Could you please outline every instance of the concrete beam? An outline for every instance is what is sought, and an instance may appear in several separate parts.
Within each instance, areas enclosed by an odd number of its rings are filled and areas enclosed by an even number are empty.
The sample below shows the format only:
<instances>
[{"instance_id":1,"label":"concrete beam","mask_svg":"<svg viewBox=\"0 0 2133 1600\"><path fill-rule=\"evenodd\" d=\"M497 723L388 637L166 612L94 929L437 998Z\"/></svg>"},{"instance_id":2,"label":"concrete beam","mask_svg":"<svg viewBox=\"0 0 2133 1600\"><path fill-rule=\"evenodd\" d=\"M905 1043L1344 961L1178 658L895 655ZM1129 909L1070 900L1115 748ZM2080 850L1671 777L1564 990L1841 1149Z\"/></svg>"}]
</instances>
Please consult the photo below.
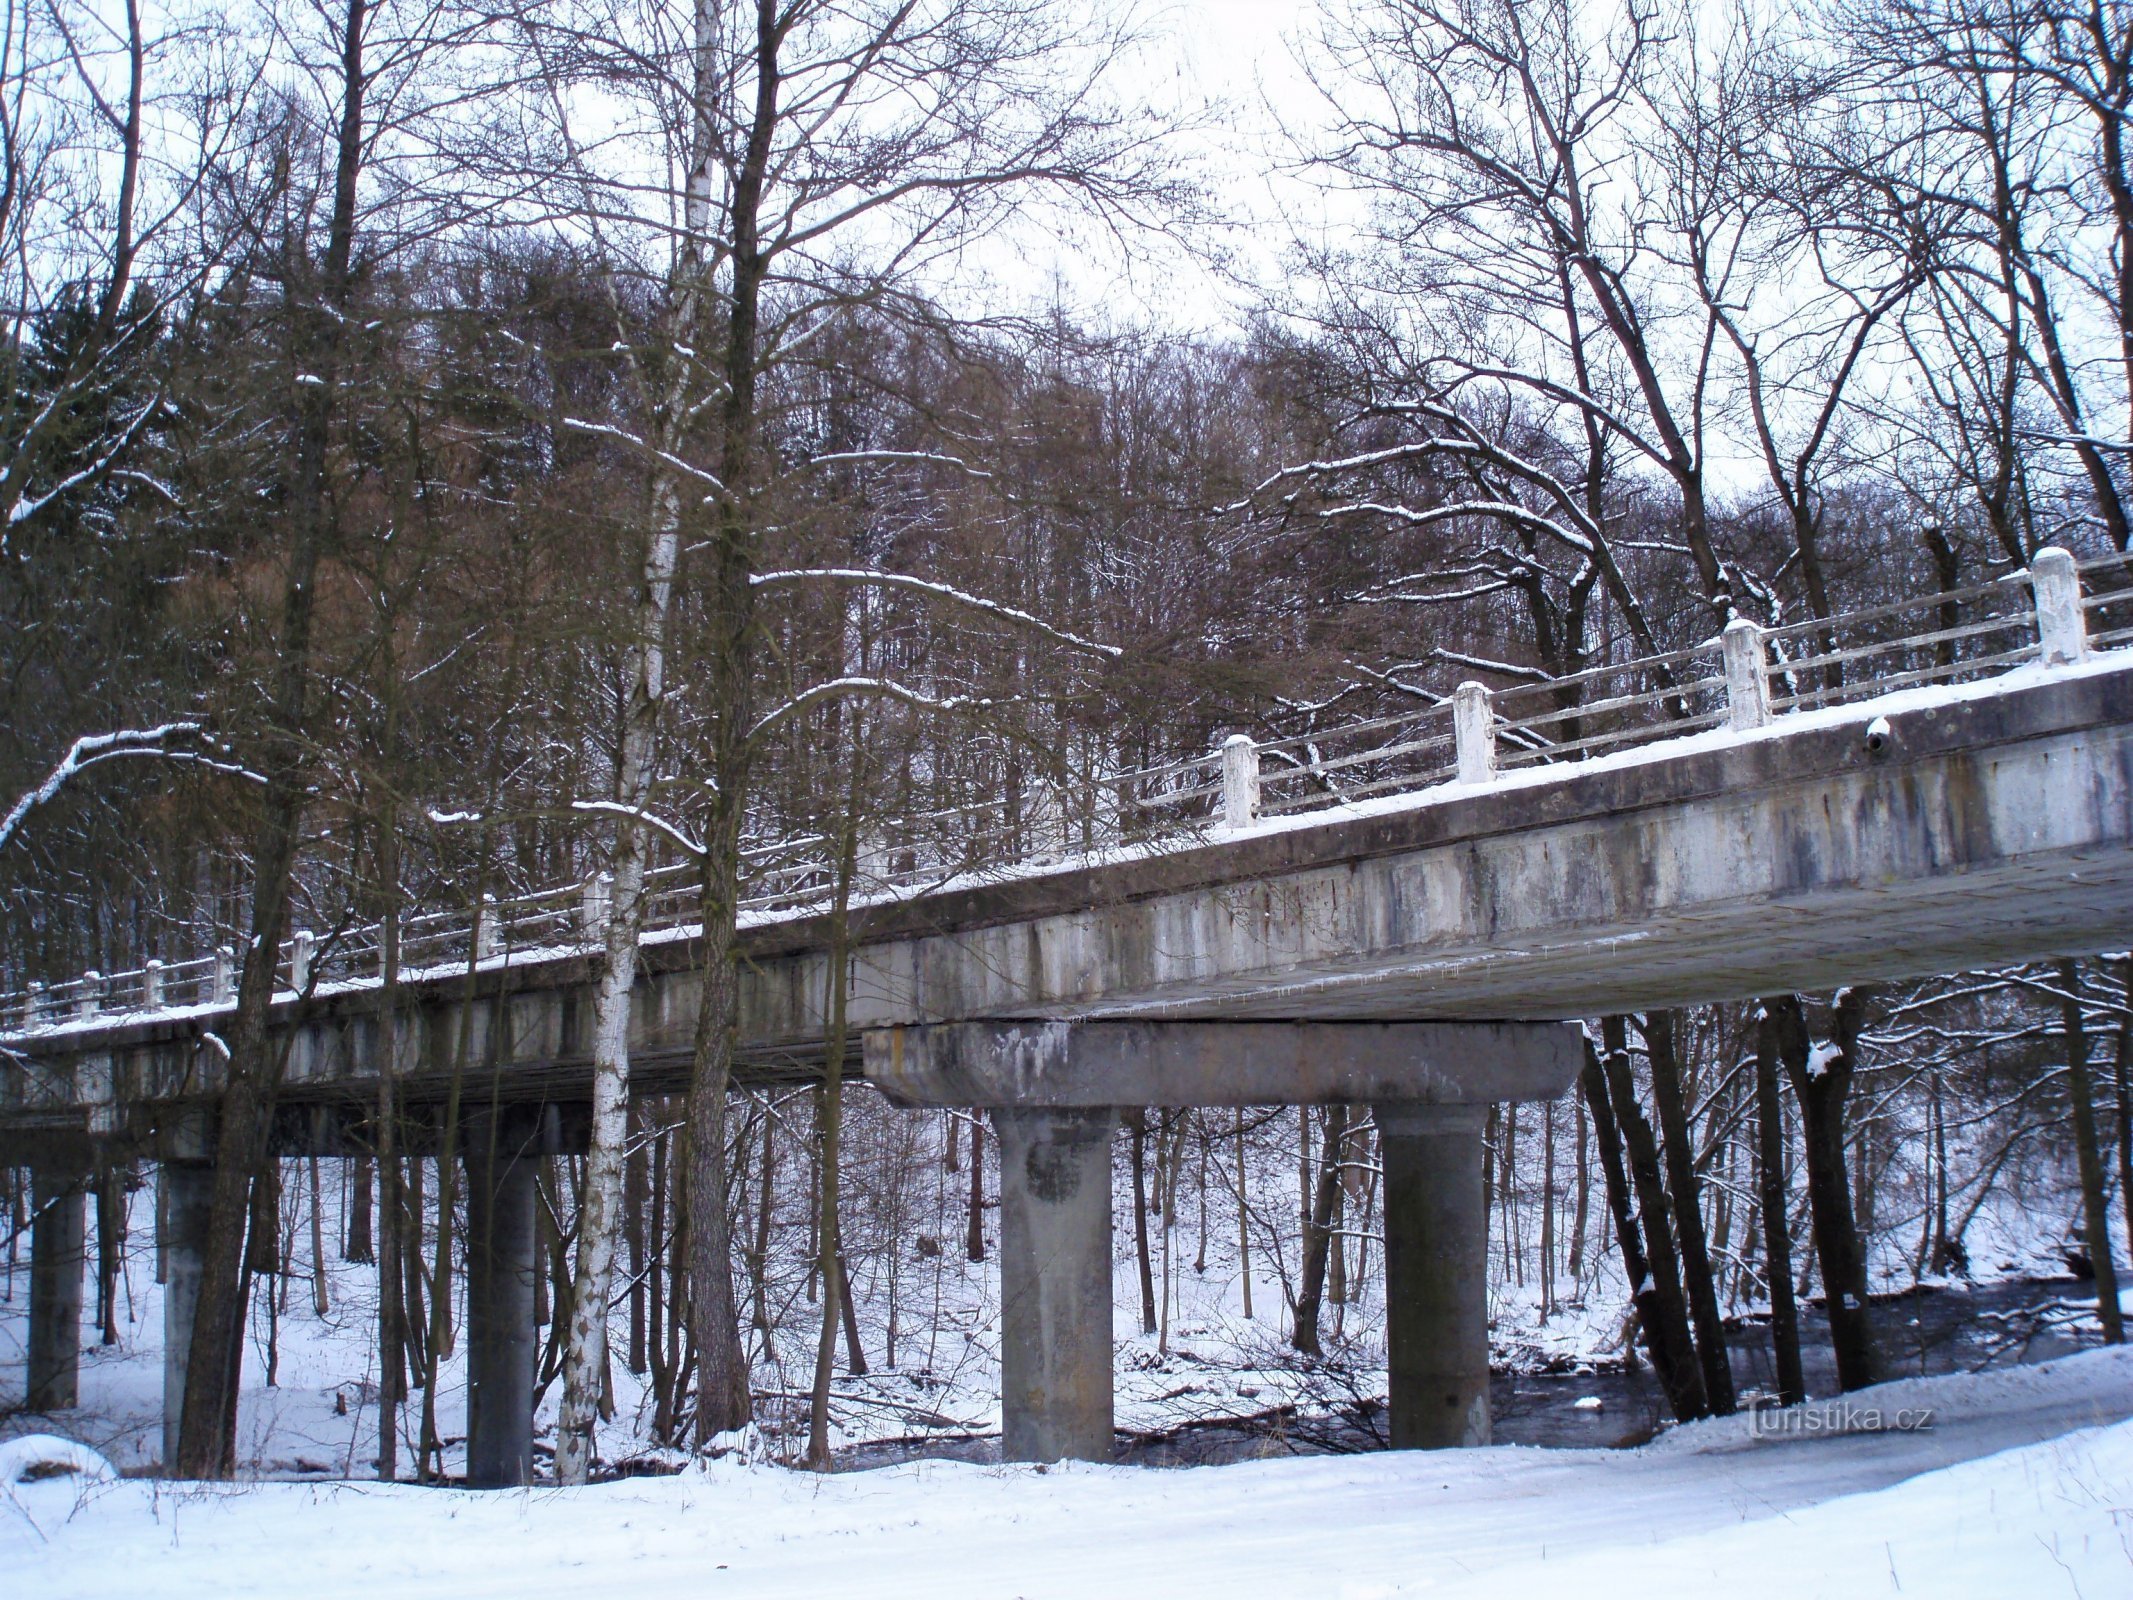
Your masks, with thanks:
<instances>
[{"instance_id":1,"label":"concrete beam","mask_svg":"<svg viewBox=\"0 0 2133 1600\"><path fill-rule=\"evenodd\" d=\"M1397 1449L1487 1445L1491 1437L1487 1316L1488 1222L1484 1200L1484 1108L1381 1103L1373 1109L1382 1153L1391 1444Z\"/></svg>"},{"instance_id":2,"label":"concrete beam","mask_svg":"<svg viewBox=\"0 0 2133 1600\"><path fill-rule=\"evenodd\" d=\"M961 1022L871 1030L864 1035L865 1074L893 1100L909 1106L1098 1107L1121 1105L1223 1106L1336 1103L1482 1104L1555 1098L1574 1082L1583 1062L1582 1038L1574 1025L1547 1023L1101 1021Z\"/></svg>"},{"instance_id":3,"label":"concrete beam","mask_svg":"<svg viewBox=\"0 0 2133 1600\"><path fill-rule=\"evenodd\" d=\"M28 1333L26 1409L37 1413L69 1409L78 1404L85 1247L85 1177L74 1172L40 1168L33 1173L32 1253Z\"/></svg>"},{"instance_id":4,"label":"concrete beam","mask_svg":"<svg viewBox=\"0 0 2133 1600\"><path fill-rule=\"evenodd\" d=\"M1111 1109L1038 1110L1001 1108L992 1113L1000 1144L1003 1456L1009 1461L1107 1460L1113 1444L1111 1213L1111 1137L1117 1117Z\"/></svg>"}]
</instances>

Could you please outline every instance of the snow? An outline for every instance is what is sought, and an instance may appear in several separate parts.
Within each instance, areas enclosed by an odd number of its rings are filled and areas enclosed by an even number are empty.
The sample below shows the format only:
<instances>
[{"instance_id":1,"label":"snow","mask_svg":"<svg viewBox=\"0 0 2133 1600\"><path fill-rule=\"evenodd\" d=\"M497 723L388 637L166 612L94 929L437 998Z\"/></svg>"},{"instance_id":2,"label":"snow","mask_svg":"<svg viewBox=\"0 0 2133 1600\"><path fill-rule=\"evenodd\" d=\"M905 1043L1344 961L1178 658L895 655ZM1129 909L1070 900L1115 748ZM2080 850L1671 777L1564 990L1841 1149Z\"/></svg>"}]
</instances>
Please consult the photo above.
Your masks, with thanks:
<instances>
[{"instance_id":1,"label":"snow","mask_svg":"<svg viewBox=\"0 0 2133 1600\"><path fill-rule=\"evenodd\" d=\"M1487 1450L1271 1460L1175 1471L1081 1465L988 1467L937 1461L823 1478L747 1462L744 1452L670 1478L485 1494L351 1483L188 1486L63 1476L10 1486L0 1512L0 1565L14 1594L66 1597L304 1595L306 1600L442 1595L467 1600L555 1592L579 1595L864 1596L869 1600L1306 1594L1336 1600L1571 1592L1581 1597L1732 1596L2124 1594L2133 1573L2133 1354L2121 1348L2016 1371L1911 1381L1882 1391L1935 1410L1929 1431L1759 1439L1747 1417L1696 1425L1637 1451Z\"/></svg>"},{"instance_id":2,"label":"snow","mask_svg":"<svg viewBox=\"0 0 2133 1600\"><path fill-rule=\"evenodd\" d=\"M116 1480L119 1475L106 1459L79 1442L50 1434L37 1433L0 1441L0 1488L38 1482L57 1477L72 1477L79 1483L100 1483Z\"/></svg>"}]
</instances>

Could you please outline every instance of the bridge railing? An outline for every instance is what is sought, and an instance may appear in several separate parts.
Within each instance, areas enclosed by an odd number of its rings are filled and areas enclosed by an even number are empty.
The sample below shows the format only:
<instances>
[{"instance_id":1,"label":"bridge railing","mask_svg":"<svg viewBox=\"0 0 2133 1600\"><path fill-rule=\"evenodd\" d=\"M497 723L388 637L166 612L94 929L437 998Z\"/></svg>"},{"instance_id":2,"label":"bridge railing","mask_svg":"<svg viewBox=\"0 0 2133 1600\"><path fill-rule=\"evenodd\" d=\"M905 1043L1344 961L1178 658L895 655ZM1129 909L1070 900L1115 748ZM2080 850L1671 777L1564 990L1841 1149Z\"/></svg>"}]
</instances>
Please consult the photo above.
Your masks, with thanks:
<instances>
[{"instance_id":1,"label":"bridge railing","mask_svg":"<svg viewBox=\"0 0 2133 1600\"><path fill-rule=\"evenodd\" d=\"M1844 705L1907 687L1974 681L2032 663L2061 664L2133 644L2133 553L2076 562L2062 550L2044 549L2025 571L1946 592L1766 629L1739 619L1705 645L1493 690L1475 681L1416 709L1260 743L1240 733L1203 755L914 813L862 836L854 891L865 896L912 894L948 882L1073 858L1121 845L1220 835L1262 820L1455 783L1476 784L1531 766L1591 760L1699 732L1754 729L1786 714ZM398 968L408 976L597 946L607 923L612 884L604 875L461 908L413 913L398 924ZM0 994L0 1031L23 1031L117 1015L232 1004L238 972L234 947L226 943L203 956ZM744 851L744 914L768 918L819 909L835 890L831 841L812 835L752 844ZM379 980L385 961L385 931L371 924L324 935L297 929L278 952L284 993ZM647 877L644 929L653 936L694 929L703 916L695 863L656 865Z\"/></svg>"}]
</instances>

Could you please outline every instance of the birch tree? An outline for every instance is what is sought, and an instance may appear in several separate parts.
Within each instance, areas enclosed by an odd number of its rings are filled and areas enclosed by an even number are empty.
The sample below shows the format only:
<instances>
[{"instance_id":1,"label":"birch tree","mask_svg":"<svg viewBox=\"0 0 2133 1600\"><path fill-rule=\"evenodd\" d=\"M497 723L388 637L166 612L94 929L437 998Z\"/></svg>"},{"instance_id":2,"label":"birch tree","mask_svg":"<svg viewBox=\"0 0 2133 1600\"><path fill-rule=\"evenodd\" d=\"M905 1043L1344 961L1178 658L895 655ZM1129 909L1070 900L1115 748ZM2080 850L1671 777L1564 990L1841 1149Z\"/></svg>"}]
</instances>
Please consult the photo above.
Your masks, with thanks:
<instances>
[{"instance_id":1,"label":"birch tree","mask_svg":"<svg viewBox=\"0 0 2133 1600\"><path fill-rule=\"evenodd\" d=\"M596 1107L558 1453L559 1477L581 1482L592 1464L591 1430L620 1211L629 988L635 969L657 742L674 584L686 580L702 599L701 669L696 708L709 781L686 798L704 903L701 1010L689 1112L691 1304L699 1355L698 1436L745 1421L747 1409L723 1206L724 1108L735 1035L732 947L756 737L757 582L776 517L828 462L772 449L764 437L779 379L837 309L864 304L890 314L928 315L920 289L943 280L962 253L1046 193L1118 217L1149 198L1157 175L1145 128L1107 105L1098 89L1124 38L1096 13L1027 0L699 0L682 7L600 1L544 7L520 20L542 89L528 110L543 121L559 199L619 265L612 284L621 353L635 388L627 413L579 420L641 463L644 573L614 799L612 888L595 1016ZM623 310L643 296L659 308L650 333L629 336ZM852 683L835 692L890 692Z\"/></svg>"}]
</instances>

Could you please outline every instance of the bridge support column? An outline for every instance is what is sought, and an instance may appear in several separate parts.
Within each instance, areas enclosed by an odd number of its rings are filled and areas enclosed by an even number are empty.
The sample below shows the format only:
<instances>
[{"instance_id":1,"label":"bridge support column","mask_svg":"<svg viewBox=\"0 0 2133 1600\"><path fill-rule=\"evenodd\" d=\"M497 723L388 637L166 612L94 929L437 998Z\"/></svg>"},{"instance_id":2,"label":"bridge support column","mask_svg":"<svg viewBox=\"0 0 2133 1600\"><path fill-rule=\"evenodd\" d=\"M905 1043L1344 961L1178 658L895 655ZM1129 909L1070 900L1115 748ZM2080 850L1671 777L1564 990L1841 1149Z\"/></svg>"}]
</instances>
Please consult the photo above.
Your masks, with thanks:
<instances>
[{"instance_id":1,"label":"bridge support column","mask_svg":"<svg viewBox=\"0 0 2133 1600\"><path fill-rule=\"evenodd\" d=\"M1117 1117L1113 1108L1034 1109L1001 1107L991 1112L1000 1143L1003 1456L1012 1461L1107 1460L1113 1444L1111 1212L1111 1138Z\"/></svg>"},{"instance_id":2,"label":"bridge support column","mask_svg":"<svg viewBox=\"0 0 2133 1600\"><path fill-rule=\"evenodd\" d=\"M164 1291L163 1460L166 1472L176 1461L189 1355L201 1286L213 1186L213 1167L205 1161L164 1158L158 1169L157 1245Z\"/></svg>"},{"instance_id":3,"label":"bridge support column","mask_svg":"<svg viewBox=\"0 0 2133 1600\"><path fill-rule=\"evenodd\" d=\"M39 1166L33 1173L33 1209L26 1404L28 1410L40 1412L68 1409L78 1404L85 1245L85 1189L81 1174Z\"/></svg>"},{"instance_id":4,"label":"bridge support column","mask_svg":"<svg viewBox=\"0 0 2133 1600\"><path fill-rule=\"evenodd\" d=\"M467 1484L473 1488L510 1487L530 1482L533 1474L533 1402L536 1359L535 1298L535 1224L538 1116L531 1107L472 1112L465 1121L464 1159L468 1178L468 1311L467 1334L468 1384Z\"/></svg>"},{"instance_id":5,"label":"bridge support column","mask_svg":"<svg viewBox=\"0 0 2133 1600\"><path fill-rule=\"evenodd\" d=\"M1392 1447L1425 1449L1488 1444L1491 1438L1487 1320L1487 1219L1484 1201L1483 1106L1391 1102L1374 1107L1382 1149L1391 1436Z\"/></svg>"}]
</instances>

